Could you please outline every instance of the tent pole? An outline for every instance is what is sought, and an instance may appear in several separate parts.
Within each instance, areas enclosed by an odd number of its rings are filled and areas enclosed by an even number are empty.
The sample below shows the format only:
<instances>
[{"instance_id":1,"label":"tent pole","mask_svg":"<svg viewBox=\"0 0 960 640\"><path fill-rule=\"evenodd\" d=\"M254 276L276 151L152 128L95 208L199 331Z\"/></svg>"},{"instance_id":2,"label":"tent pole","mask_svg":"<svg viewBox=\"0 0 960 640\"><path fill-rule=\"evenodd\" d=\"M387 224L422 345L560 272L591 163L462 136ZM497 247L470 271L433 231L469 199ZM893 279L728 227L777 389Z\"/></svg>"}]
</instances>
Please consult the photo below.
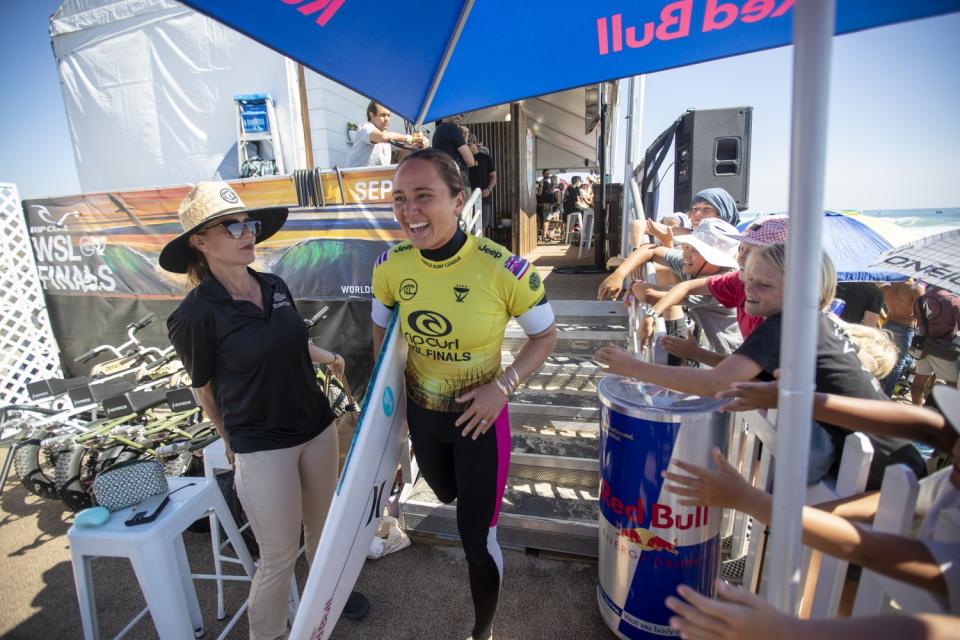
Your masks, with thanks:
<instances>
[{"instance_id":1,"label":"tent pole","mask_svg":"<svg viewBox=\"0 0 960 640\"><path fill-rule=\"evenodd\" d=\"M791 614L796 614L801 588L802 531L801 518L806 489L815 371L819 300L822 212L831 54L835 17L835 0L806 0L796 4L793 11L794 44L789 218L781 348L781 375L776 450L773 506L769 552L770 567L768 599L776 607Z\"/></svg>"},{"instance_id":2,"label":"tent pole","mask_svg":"<svg viewBox=\"0 0 960 640\"><path fill-rule=\"evenodd\" d=\"M453 52L456 47L466 22L472 9L475 0L466 0L463 6L455 28L445 50L440 64L431 83L430 88L414 125L414 130L419 131L428 112L439 86Z\"/></svg>"},{"instance_id":3,"label":"tent pole","mask_svg":"<svg viewBox=\"0 0 960 640\"><path fill-rule=\"evenodd\" d=\"M634 181L635 155L639 145L642 130L644 93L645 89L645 75L629 77L629 84L627 106L625 141L625 165L623 177L623 184L624 204L622 214L620 255L626 257L631 250L630 231L630 222L643 218L642 203L635 198L632 184Z\"/></svg>"}]
</instances>

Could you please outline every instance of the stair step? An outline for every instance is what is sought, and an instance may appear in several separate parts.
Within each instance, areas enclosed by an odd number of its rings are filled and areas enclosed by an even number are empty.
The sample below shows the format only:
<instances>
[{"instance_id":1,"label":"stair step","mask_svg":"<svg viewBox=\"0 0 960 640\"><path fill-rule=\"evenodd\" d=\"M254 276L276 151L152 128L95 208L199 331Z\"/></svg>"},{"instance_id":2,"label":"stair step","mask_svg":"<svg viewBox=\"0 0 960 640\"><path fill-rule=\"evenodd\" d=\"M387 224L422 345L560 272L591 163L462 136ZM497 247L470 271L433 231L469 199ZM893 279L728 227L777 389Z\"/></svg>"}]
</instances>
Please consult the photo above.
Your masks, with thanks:
<instances>
[{"instance_id":1,"label":"stair step","mask_svg":"<svg viewBox=\"0 0 960 640\"><path fill-rule=\"evenodd\" d=\"M546 391L537 389L521 388L513 397L509 403L511 415L528 414L540 415L549 418L565 417L569 419L588 420L599 420L599 403L595 392L562 390L554 391Z\"/></svg>"},{"instance_id":2,"label":"stair step","mask_svg":"<svg viewBox=\"0 0 960 640\"><path fill-rule=\"evenodd\" d=\"M627 344L626 339L628 335L624 332L612 337L600 336L596 339L584 338L577 338L558 342L556 349L558 354L567 358L572 358L578 361L591 361L597 349L612 343L626 348ZM526 337L513 337L505 336L502 345L502 351L507 351L515 356L527 341Z\"/></svg>"},{"instance_id":3,"label":"stair step","mask_svg":"<svg viewBox=\"0 0 960 640\"><path fill-rule=\"evenodd\" d=\"M498 538L502 546L521 549L532 548L591 557L597 557L599 504L596 488L574 487L547 482L534 482L521 478L512 478L508 480L501 507L498 529ZM406 486L401 496L400 505L404 528L416 534L443 538L453 540L458 539L455 504L447 505L440 503L422 477L415 484Z\"/></svg>"}]
</instances>

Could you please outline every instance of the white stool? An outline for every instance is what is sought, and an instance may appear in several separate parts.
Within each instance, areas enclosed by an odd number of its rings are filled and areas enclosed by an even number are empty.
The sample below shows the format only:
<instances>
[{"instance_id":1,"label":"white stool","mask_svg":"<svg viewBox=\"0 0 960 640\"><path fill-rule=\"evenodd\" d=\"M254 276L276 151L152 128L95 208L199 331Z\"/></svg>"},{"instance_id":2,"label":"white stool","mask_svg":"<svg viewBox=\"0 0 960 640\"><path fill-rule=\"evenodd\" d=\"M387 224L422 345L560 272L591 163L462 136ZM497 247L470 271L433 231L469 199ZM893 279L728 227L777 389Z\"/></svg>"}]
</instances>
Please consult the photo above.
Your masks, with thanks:
<instances>
[{"instance_id":1,"label":"white stool","mask_svg":"<svg viewBox=\"0 0 960 640\"><path fill-rule=\"evenodd\" d=\"M566 230L564 244L570 244L570 237L573 232L571 231L575 224L580 225L581 238L583 230L581 213L577 212L567 214L566 223Z\"/></svg>"},{"instance_id":2,"label":"white stool","mask_svg":"<svg viewBox=\"0 0 960 640\"><path fill-rule=\"evenodd\" d=\"M223 587L224 580L237 579L232 576L226 576L223 572L223 563L239 563L237 558L224 555L223 551L232 541L221 541L219 529L216 525L214 514L210 514L210 521L211 539L215 570L215 578L217 585L217 617L219 621L226 617ZM216 478L216 470L231 470L230 464L226 457L222 439L218 439L203 449L204 471L204 476L219 487ZM299 596L295 576L291 576L290 583L290 594L288 600L288 618L292 626L299 604ZM237 615L245 611L247 606L246 601L238 611ZM249 522L240 527L239 531L244 531L250 527ZM228 631L232 627L232 623L224 631ZM244 552L246 552L246 547L244 542Z\"/></svg>"},{"instance_id":3,"label":"white stool","mask_svg":"<svg viewBox=\"0 0 960 640\"><path fill-rule=\"evenodd\" d=\"M238 551L239 561L249 577L253 575L254 565L216 483L203 478L168 478L169 491L187 487L170 495L170 502L153 523L128 527L123 523L133 514L134 509L125 509L113 514L104 525L94 528L71 527L68 536L84 636L88 640L95 640L99 637L92 574L91 560L95 557L125 557L130 559L148 606L116 636L121 638L150 611L159 638L190 640L203 633L203 622L192 578L210 578L210 576L192 576L181 534L196 520L210 513L216 527L221 525ZM164 498L162 494L146 500L134 508L152 512Z\"/></svg>"},{"instance_id":4,"label":"white stool","mask_svg":"<svg viewBox=\"0 0 960 640\"><path fill-rule=\"evenodd\" d=\"M581 229L580 240L578 254L578 259L580 259L584 250L584 246L586 243L586 250L589 251L592 246L594 215L593 210L589 209L583 210L583 225Z\"/></svg>"}]
</instances>

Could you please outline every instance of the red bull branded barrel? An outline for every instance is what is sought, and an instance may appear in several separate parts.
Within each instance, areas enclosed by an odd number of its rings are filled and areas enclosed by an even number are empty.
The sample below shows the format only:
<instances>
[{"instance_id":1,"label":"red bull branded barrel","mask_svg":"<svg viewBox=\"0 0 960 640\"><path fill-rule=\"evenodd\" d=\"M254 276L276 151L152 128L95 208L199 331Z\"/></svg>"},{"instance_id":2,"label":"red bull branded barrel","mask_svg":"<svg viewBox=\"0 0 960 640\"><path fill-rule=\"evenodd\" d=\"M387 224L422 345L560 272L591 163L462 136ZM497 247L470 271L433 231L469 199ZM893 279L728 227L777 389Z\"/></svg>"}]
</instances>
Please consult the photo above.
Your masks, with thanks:
<instances>
[{"instance_id":1,"label":"red bull branded barrel","mask_svg":"<svg viewBox=\"0 0 960 640\"><path fill-rule=\"evenodd\" d=\"M678 505L680 497L665 491L661 472L668 469L674 459L712 468L711 451L714 446L725 448L727 419L717 411L727 401L686 395L619 376L606 376L598 386L601 409L600 432L600 493L598 606L604 619L619 638L649 639L680 635L668 625L672 613L664 604L665 597L676 594L677 585L685 584L711 597L718 570L721 510L704 506L687 507Z\"/></svg>"}]
</instances>

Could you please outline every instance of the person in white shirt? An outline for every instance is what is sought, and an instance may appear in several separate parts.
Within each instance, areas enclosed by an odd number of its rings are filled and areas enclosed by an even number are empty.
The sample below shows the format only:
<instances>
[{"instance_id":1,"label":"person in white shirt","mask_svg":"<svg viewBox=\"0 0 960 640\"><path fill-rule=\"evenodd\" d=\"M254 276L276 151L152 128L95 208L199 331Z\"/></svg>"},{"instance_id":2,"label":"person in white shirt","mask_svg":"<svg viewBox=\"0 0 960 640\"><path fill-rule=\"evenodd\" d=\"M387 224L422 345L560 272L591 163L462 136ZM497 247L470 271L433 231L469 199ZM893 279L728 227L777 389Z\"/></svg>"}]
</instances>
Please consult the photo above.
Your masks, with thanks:
<instances>
[{"instance_id":1,"label":"person in white shirt","mask_svg":"<svg viewBox=\"0 0 960 640\"><path fill-rule=\"evenodd\" d=\"M389 126L392 114L389 110L374 101L370 101L366 110L367 120L359 129L357 137L344 163L344 168L371 166L385 166L391 164L391 142L402 142L422 148L426 143L426 139L421 133L409 134L402 134L386 130Z\"/></svg>"}]
</instances>

